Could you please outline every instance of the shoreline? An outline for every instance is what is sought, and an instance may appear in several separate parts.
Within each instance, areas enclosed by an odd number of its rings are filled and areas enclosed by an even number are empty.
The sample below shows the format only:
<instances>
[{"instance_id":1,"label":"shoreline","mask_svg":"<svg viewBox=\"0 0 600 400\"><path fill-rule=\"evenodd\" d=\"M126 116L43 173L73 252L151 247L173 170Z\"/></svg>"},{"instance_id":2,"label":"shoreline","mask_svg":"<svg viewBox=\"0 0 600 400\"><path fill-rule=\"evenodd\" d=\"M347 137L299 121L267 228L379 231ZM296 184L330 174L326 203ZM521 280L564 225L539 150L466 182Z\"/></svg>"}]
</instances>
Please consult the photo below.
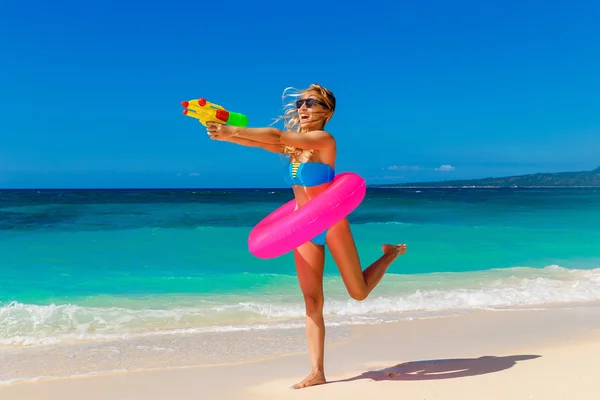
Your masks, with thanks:
<instances>
[{"instance_id":1,"label":"shoreline","mask_svg":"<svg viewBox=\"0 0 600 400\"><path fill-rule=\"evenodd\" d=\"M305 353L307 349L304 321L294 320L293 326L289 320L288 327L269 327L262 324L238 330L201 331L176 329L170 332L160 332L138 335L125 334L121 337L76 339L72 338L59 342L28 346L0 346L0 356L4 362L0 364L0 387L14 383L91 376L99 376L121 372L130 372L154 370L223 366L265 361L270 359ZM528 305L439 311L433 314L420 313L415 310L400 317L393 314L376 322L335 322L335 316L326 317L326 346L330 348L359 339L365 332L382 327L410 326L424 324L420 321L460 319L472 315L492 315L496 313L563 311L573 309L600 308L600 301L589 301L545 304L537 306Z\"/></svg>"},{"instance_id":2,"label":"shoreline","mask_svg":"<svg viewBox=\"0 0 600 400\"><path fill-rule=\"evenodd\" d=\"M6 383L0 386L0 397L7 400L36 398L61 399L104 399L110 396L144 400L187 397L192 393L201 393L209 398L253 399L276 398L312 398L322 396L361 398L360 394L377 394L376 398L398 398L401 394L428 393L430 397L404 397L434 399L497 398L471 396L461 397L457 387L467 388L460 381L469 381L469 390L484 396L486 385L493 384L500 390L498 399L537 398L554 399L552 392L545 397L516 397L503 382L507 380L522 388L522 395L539 393L553 387L556 395L567 385L558 378L551 380L536 371L546 370L543 375L577 373L580 378L577 385L584 390L578 398L591 398L584 395L594 380L586 380L600 364L593 355L600 349L600 301L579 305L558 304L555 308L537 310L475 311L465 315L403 321L354 327L349 339L327 344L325 361L328 384L295 391L288 387L307 376L310 364L306 350L262 359L200 366L163 367L130 371ZM524 372L538 378L536 382L522 379ZM422 376L423 371L441 367L440 371ZM450 391L442 393L436 390L448 386ZM565 370L556 370L559 361ZM372 388L373 381L381 385Z\"/></svg>"}]
</instances>

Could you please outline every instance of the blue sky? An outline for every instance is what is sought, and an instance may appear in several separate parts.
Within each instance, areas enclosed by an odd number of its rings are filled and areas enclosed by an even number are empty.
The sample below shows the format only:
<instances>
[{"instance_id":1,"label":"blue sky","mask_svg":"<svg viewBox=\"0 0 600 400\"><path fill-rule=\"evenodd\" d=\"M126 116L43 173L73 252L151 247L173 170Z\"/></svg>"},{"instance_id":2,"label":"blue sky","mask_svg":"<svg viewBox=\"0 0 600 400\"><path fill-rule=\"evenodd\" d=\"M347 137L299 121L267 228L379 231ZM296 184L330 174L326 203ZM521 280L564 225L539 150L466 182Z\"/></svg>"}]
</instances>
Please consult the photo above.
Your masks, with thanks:
<instances>
[{"instance_id":1,"label":"blue sky","mask_svg":"<svg viewBox=\"0 0 600 400\"><path fill-rule=\"evenodd\" d=\"M600 166L600 3L591 1L431 1L392 3L373 1L353 5L330 2L231 2L44 1L4 2L0 12L0 188L157 187L285 187L282 158L267 152L209 140L202 125L182 114L181 101L202 97L249 116L252 127L267 126L280 111L282 90L289 86L301 88L315 81L333 90L339 106L328 128L338 138L338 171L355 171L372 183L422 181L509 175L542 171L585 170Z\"/></svg>"}]
</instances>

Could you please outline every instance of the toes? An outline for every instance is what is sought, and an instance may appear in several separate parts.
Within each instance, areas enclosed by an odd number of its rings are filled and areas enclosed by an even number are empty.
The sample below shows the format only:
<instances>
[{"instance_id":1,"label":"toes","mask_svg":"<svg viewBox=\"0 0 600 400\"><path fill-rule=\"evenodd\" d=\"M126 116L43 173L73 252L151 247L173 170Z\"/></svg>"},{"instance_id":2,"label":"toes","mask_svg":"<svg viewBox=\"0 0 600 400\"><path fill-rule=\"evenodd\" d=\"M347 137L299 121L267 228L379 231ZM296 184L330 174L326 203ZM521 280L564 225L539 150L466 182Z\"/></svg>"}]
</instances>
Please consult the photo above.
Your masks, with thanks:
<instances>
[{"instance_id":1,"label":"toes","mask_svg":"<svg viewBox=\"0 0 600 400\"><path fill-rule=\"evenodd\" d=\"M305 387L307 383L305 379L304 381L302 381L293 385L292 387L293 389L297 389L304 388Z\"/></svg>"},{"instance_id":2,"label":"toes","mask_svg":"<svg viewBox=\"0 0 600 400\"><path fill-rule=\"evenodd\" d=\"M308 378L305 380L290 387L293 389L300 389L309 387L319 385L326 383L326 382L325 378L323 378L315 377L310 379Z\"/></svg>"},{"instance_id":3,"label":"toes","mask_svg":"<svg viewBox=\"0 0 600 400\"><path fill-rule=\"evenodd\" d=\"M292 386L293 389L298 389L305 388L306 386L306 384L304 383L299 383Z\"/></svg>"}]
</instances>

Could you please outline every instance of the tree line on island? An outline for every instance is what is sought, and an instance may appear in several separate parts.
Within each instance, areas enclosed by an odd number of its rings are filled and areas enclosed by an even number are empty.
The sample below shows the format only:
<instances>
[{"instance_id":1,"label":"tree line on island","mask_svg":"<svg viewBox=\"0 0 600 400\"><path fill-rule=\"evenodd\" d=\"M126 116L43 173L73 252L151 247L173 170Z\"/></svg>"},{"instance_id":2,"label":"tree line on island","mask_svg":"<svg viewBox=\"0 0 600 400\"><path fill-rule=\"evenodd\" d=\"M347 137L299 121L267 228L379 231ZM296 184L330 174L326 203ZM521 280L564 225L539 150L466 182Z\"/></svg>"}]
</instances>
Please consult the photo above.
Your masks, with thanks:
<instances>
[{"instance_id":1,"label":"tree line on island","mask_svg":"<svg viewBox=\"0 0 600 400\"><path fill-rule=\"evenodd\" d=\"M590 171L548 173L539 173L502 177L460 180L451 180L432 182L416 182L396 184L378 185L370 185L374 187L475 187L600 187L600 167Z\"/></svg>"}]
</instances>

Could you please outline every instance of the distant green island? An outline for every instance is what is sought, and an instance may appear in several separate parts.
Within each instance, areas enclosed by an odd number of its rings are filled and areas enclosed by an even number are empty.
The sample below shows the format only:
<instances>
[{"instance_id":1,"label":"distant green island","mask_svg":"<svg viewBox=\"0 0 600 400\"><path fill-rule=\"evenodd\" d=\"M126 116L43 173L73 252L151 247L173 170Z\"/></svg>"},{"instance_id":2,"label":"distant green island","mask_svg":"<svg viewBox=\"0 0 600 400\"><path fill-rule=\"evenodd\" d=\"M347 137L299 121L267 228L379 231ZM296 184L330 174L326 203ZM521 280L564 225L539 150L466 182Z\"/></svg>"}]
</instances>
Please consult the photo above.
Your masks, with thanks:
<instances>
[{"instance_id":1,"label":"distant green island","mask_svg":"<svg viewBox=\"0 0 600 400\"><path fill-rule=\"evenodd\" d=\"M452 180L432 182L417 182L397 184L389 184L369 185L372 187L399 187L422 188L453 188L476 187L500 188L505 187L509 188L528 187L600 187L600 167L590 171L570 172L548 173L539 173L523 175L503 177L463 180Z\"/></svg>"}]
</instances>

